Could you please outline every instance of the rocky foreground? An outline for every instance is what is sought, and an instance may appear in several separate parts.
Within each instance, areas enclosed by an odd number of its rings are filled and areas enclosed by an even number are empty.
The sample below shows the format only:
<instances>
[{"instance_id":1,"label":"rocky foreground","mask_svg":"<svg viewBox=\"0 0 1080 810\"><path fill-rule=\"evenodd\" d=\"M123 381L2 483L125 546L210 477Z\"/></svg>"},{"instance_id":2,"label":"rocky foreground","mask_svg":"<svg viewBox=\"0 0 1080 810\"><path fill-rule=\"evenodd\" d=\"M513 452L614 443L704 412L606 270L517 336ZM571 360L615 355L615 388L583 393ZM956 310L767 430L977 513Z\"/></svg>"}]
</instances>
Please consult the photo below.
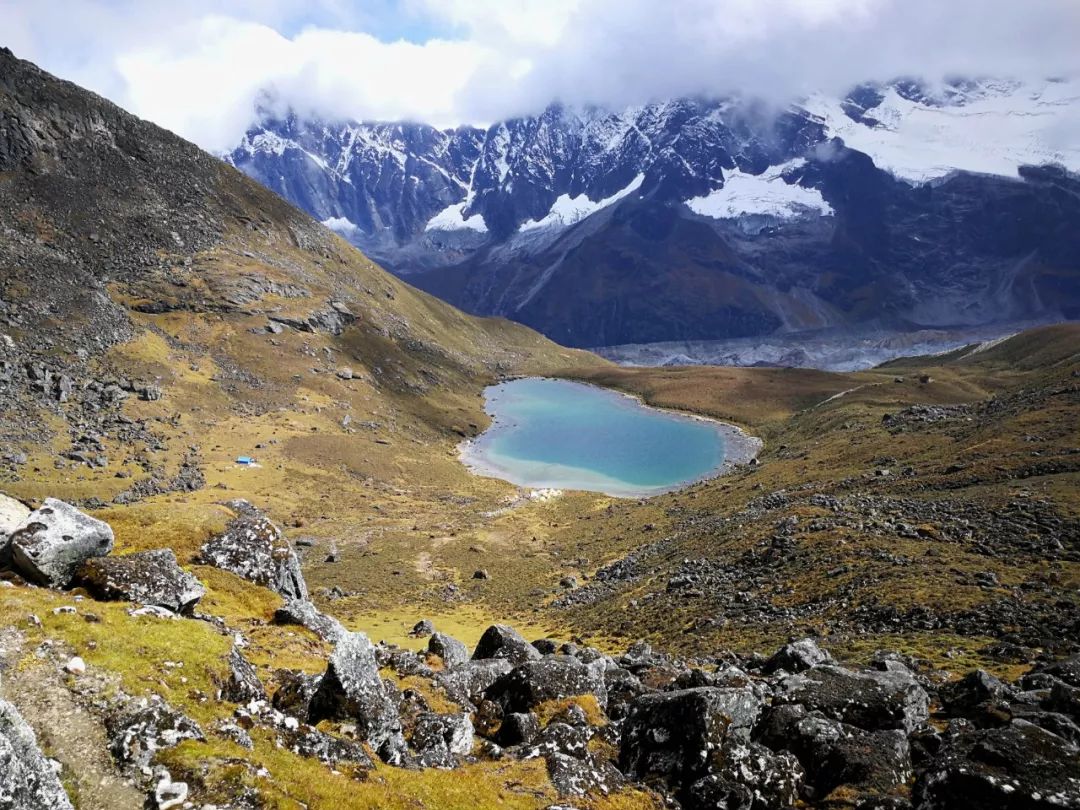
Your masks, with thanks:
<instances>
[{"instance_id":1,"label":"rocky foreground","mask_svg":"<svg viewBox=\"0 0 1080 810\"><path fill-rule=\"evenodd\" d=\"M35 510L0 495L0 592L36 587L72 591L73 606L59 608L95 622L94 601L132 601L132 611L163 621L208 621L234 640L227 671L210 700L232 707L230 719L202 725L157 695L92 688L96 678L76 651L45 643L38 652L103 723L109 755L154 808L221 807L201 800L204 781L163 768L159 755L185 741L216 737L250 750L255 737L271 736L278 747L361 777L381 762L404 769L452 769L480 761L542 761L564 807L587 806L598 797L632 788L654 794L658 803L687 810L784 808L797 806L869 808L1080 808L1080 657L1037 661L1012 684L979 669L957 678L895 653L879 652L864 670L841 665L811 638L794 641L767 657L706 650L693 660L678 660L639 642L615 656L576 643L542 639L530 642L508 625L490 626L473 650L422 619L412 633L428 645L421 653L372 642L363 633L351 632L312 604L294 551L266 515L244 500L228 503L234 519L202 547L198 560L278 592L285 601L274 622L302 625L333 645L321 675L281 669L266 683L245 657L245 636L198 608L206 589L167 549L112 556L113 532L108 525L52 498ZM17 707L22 690L18 673L8 673L2 685L8 701L0 701L0 808L68 808L74 804ZM259 791L245 786L229 798L228 808L265 807ZM401 689L390 675L410 678L417 687ZM5 644L20 633L8 628Z\"/></svg>"}]
</instances>

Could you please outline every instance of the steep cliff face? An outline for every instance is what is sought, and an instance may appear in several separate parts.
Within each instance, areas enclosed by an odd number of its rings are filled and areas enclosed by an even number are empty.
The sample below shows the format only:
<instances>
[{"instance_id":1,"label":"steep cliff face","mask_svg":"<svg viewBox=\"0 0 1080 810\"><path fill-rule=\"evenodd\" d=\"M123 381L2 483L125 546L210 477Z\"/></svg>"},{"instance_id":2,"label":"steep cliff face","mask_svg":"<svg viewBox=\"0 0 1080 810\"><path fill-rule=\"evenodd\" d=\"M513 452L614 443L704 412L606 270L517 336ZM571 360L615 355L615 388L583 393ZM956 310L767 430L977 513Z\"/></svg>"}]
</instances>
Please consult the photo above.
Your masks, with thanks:
<instances>
[{"instance_id":1,"label":"steep cliff face","mask_svg":"<svg viewBox=\"0 0 1080 810\"><path fill-rule=\"evenodd\" d=\"M551 107L539 116L498 123L484 131L468 127L442 131L427 126L266 120L226 158L367 250L398 274L472 312L507 315L573 345L738 337L828 326L948 326L1076 316L1080 302L1076 242L1079 151L1054 135L1080 112L1080 82L955 81L938 88L906 79L887 85L861 85L842 100L816 96L781 112L743 99L684 99L614 112Z\"/></svg>"}]
</instances>

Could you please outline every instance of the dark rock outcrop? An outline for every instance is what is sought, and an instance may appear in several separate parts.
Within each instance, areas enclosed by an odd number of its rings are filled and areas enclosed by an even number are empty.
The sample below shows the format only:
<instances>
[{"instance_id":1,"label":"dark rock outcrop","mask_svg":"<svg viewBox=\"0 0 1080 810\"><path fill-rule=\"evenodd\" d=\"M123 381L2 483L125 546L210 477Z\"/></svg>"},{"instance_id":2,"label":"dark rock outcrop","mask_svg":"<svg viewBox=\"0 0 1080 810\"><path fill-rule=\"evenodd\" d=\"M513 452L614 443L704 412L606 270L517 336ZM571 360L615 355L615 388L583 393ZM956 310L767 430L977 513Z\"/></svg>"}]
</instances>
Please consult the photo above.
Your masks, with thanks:
<instances>
[{"instance_id":1,"label":"dark rock outcrop","mask_svg":"<svg viewBox=\"0 0 1080 810\"><path fill-rule=\"evenodd\" d=\"M304 722L309 722L311 702L318 691L322 679L322 675L311 675L303 672L290 670L278 670L275 674L277 687L272 699L272 707L283 713L297 718Z\"/></svg>"},{"instance_id":2,"label":"dark rock outcrop","mask_svg":"<svg viewBox=\"0 0 1080 810\"><path fill-rule=\"evenodd\" d=\"M619 761L621 770L627 775L648 782L662 778L675 785L688 785L706 775L727 741L747 741L762 709L760 700L747 690L705 687L693 689L644 695L632 704L623 726Z\"/></svg>"},{"instance_id":3,"label":"dark rock outcrop","mask_svg":"<svg viewBox=\"0 0 1080 810\"><path fill-rule=\"evenodd\" d=\"M230 652L228 660L229 671L221 691L221 698L234 703L245 703L266 699L266 692L254 666L245 659L239 648L234 645Z\"/></svg>"},{"instance_id":4,"label":"dark rock outcrop","mask_svg":"<svg viewBox=\"0 0 1080 810\"><path fill-rule=\"evenodd\" d=\"M602 665L588 665L568 656L548 656L541 660L526 662L495 681L485 692L485 697L501 705L504 711L509 713L530 711L545 702L583 695L594 695L601 707L606 705L607 695Z\"/></svg>"},{"instance_id":5,"label":"dark rock outcrop","mask_svg":"<svg viewBox=\"0 0 1080 810\"><path fill-rule=\"evenodd\" d=\"M916 807L920 810L1048 810L1066 807L1080 807L1080 749L1054 734L1024 721L1015 721L1003 728L959 731L949 735L940 754L918 778L914 791Z\"/></svg>"},{"instance_id":6,"label":"dark rock outcrop","mask_svg":"<svg viewBox=\"0 0 1080 810\"><path fill-rule=\"evenodd\" d=\"M452 768L458 763L461 757L470 753L473 745L473 725L467 713L439 714L432 712L422 712L416 719L410 741L413 748L417 753L417 761L424 767Z\"/></svg>"},{"instance_id":7,"label":"dark rock outcrop","mask_svg":"<svg viewBox=\"0 0 1080 810\"><path fill-rule=\"evenodd\" d=\"M929 696L908 671L878 671L854 672L835 665L820 665L784 679L778 684L776 698L777 703L795 703L833 718L867 730L888 729L902 729L908 733L927 720L929 713Z\"/></svg>"},{"instance_id":8,"label":"dark rock outcrop","mask_svg":"<svg viewBox=\"0 0 1080 810\"><path fill-rule=\"evenodd\" d=\"M493 625L486 630L478 642L473 654L473 659L477 660L488 659L507 659L515 666L531 660L536 660L541 657L541 653L512 628L506 625Z\"/></svg>"},{"instance_id":9,"label":"dark rock outcrop","mask_svg":"<svg viewBox=\"0 0 1080 810\"><path fill-rule=\"evenodd\" d=\"M452 700L465 708L470 708L479 703L485 690L489 687L500 677L511 671L512 665L506 658L473 660L436 674L434 681L448 696Z\"/></svg>"}]
</instances>

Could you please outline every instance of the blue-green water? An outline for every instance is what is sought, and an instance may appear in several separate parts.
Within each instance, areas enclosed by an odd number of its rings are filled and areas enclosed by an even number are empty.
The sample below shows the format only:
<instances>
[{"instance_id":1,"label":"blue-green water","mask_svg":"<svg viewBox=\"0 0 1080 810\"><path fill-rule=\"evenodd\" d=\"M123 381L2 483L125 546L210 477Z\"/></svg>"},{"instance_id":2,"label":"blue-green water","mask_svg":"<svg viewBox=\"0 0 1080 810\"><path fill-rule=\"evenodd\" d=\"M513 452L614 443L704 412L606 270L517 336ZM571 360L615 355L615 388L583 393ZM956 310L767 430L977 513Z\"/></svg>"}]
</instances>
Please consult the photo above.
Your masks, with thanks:
<instances>
[{"instance_id":1,"label":"blue-green water","mask_svg":"<svg viewBox=\"0 0 1080 810\"><path fill-rule=\"evenodd\" d=\"M528 487L588 490L626 497L649 496L677 488L717 473L725 458L725 439L719 424L648 408L636 400L613 391L564 380L527 378L492 386L485 391L487 412L494 417L492 426L463 450L463 460L478 472Z\"/></svg>"}]
</instances>

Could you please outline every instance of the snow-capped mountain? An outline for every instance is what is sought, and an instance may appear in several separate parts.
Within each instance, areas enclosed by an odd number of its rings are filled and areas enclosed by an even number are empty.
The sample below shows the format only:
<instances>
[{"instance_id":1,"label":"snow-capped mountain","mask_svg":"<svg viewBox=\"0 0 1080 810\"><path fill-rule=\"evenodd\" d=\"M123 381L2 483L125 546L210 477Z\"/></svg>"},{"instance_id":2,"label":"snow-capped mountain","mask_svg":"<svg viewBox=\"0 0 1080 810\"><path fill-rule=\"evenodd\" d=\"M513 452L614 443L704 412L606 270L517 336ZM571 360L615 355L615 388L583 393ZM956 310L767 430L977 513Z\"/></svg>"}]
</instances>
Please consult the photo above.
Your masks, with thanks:
<instances>
[{"instance_id":1,"label":"snow-capped mountain","mask_svg":"<svg viewBox=\"0 0 1080 810\"><path fill-rule=\"evenodd\" d=\"M473 312L504 315L524 322L567 344L589 346L676 340L706 340L849 325L962 326L1037 318L1080 318L1080 177L1080 138L1080 78L1033 83L970 79L934 86L910 80L858 87L842 99L818 95L781 111L747 99L682 99L616 111L551 107L540 115L479 128L440 130L424 125L263 119L225 159L305 209L409 281Z\"/></svg>"}]
</instances>

